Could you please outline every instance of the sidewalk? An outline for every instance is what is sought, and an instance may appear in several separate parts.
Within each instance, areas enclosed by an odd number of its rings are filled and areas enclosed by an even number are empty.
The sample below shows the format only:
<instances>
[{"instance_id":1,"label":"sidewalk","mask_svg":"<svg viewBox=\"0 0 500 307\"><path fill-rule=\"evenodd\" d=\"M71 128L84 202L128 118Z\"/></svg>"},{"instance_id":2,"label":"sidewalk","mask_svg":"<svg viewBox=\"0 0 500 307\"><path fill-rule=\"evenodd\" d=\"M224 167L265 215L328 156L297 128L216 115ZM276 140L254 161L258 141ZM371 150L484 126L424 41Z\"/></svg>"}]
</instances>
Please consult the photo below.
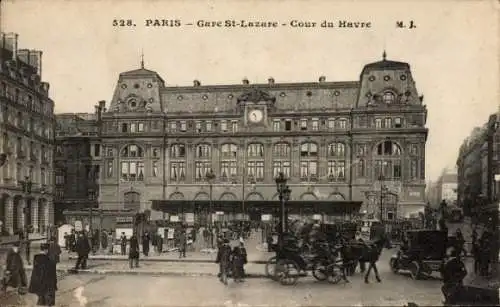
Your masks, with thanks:
<instances>
[{"instance_id":1,"label":"sidewalk","mask_svg":"<svg viewBox=\"0 0 500 307\"><path fill-rule=\"evenodd\" d=\"M218 264L214 263L198 263L196 264L188 262L184 263L152 262L143 262L139 260L139 268L129 268L128 262L107 262L96 264L90 264L88 269L84 270L79 270L77 274L93 274L116 275L138 275L161 276L187 276L194 277L211 276L216 277L219 270ZM265 264L248 263L245 267L248 278L262 278L266 277L265 272ZM67 271L74 268L74 262L63 262L58 265L57 270L61 273L65 273L69 274ZM27 265L26 269L30 271L33 269L32 265Z\"/></svg>"},{"instance_id":2,"label":"sidewalk","mask_svg":"<svg viewBox=\"0 0 500 307\"><path fill-rule=\"evenodd\" d=\"M479 274L474 273L474 260L471 258L465 258L464 261L468 273L464 281L465 285L474 287L481 288L496 290L500 288L500 279L498 275L497 276L487 277L480 276ZM495 271L500 272L498 267Z\"/></svg>"}]
</instances>

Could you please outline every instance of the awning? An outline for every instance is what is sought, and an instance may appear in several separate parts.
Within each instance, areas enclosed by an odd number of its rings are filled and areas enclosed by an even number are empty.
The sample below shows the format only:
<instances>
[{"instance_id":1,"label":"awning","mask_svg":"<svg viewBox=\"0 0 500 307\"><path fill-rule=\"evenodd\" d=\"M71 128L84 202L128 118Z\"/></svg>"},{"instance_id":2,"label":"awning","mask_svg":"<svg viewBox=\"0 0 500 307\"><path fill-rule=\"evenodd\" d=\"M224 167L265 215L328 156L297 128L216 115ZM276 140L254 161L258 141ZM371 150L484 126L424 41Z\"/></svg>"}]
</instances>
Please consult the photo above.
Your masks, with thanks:
<instances>
[{"instance_id":1,"label":"awning","mask_svg":"<svg viewBox=\"0 0 500 307\"><path fill-rule=\"evenodd\" d=\"M243 204L241 200L213 200L211 206L209 200L152 200L152 209L169 213L194 212L205 211L212 207L212 211L223 211L229 213L241 213L244 207L246 212L253 211L258 211L262 213L270 213L279 212L281 205L279 201L248 200ZM338 214L350 214L359 212L362 202L360 201L287 201L286 206L291 214L297 214L302 213L335 215Z\"/></svg>"}]
</instances>

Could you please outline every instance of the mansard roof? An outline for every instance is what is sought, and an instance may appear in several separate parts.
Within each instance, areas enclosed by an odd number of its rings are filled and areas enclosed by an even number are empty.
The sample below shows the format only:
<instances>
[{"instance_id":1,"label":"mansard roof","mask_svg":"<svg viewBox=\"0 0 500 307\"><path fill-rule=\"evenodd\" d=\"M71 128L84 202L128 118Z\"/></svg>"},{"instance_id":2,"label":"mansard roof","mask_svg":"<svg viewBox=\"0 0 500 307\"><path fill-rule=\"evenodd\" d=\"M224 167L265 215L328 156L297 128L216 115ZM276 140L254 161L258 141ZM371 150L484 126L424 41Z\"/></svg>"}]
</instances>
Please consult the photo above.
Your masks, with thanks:
<instances>
[{"instance_id":1,"label":"mansard roof","mask_svg":"<svg viewBox=\"0 0 500 307\"><path fill-rule=\"evenodd\" d=\"M393 61L384 59L381 61L375 62L368 64L364 66L362 74L372 71L377 70L409 70L410 68L409 64L405 62Z\"/></svg>"},{"instance_id":2,"label":"mansard roof","mask_svg":"<svg viewBox=\"0 0 500 307\"><path fill-rule=\"evenodd\" d=\"M139 77L137 78L146 77L154 77L158 78L164 82L164 81L157 72L143 68L142 66L141 68L124 72L119 75L121 77Z\"/></svg>"}]
</instances>

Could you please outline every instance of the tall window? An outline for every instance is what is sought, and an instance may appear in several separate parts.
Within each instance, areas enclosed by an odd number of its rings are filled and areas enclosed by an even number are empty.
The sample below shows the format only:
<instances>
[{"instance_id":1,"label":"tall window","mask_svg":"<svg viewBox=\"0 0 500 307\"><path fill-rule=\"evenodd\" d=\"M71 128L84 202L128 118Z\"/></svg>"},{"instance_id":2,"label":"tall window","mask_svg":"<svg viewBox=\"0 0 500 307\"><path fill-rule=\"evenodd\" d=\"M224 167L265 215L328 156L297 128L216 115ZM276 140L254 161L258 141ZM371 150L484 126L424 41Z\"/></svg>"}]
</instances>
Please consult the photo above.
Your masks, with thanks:
<instances>
[{"instance_id":1,"label":"tall window","mask_svg":"<svg viewBox=\"0 0 500 307\"><path fill-rule=\"evenodd\" d=\"M222 120L220 123L220 128L221 132L227 132L228 130L227 122L226 120Z\"/></svg>"},{"instance_id":2,"label":"tall window","mask_svg":"<svg viewBox=\"0 0 500 307\"><path fill-rule=\"evenodd\" d=\"M306 119L301 119L300 122L300 130L304 131L307 130L308 126L308 120Z\"/></svg>"},{"instance_id":3,"label":"tall window","mask_svg":"<svg viewBox=\"0 0 500 307\"><path fill-rule=\"evenodd\" d=\"M202 158L207 159L211 157L211 146L208 144L201 144L196 146L196 150L195 155L196 158Z\"/></svg>"},{"instance_id":4,"label":"tall window","mask_svg":"<svg viewBox=\"0 0 500 307\"><path fill-rule=\"evenodd\" d=\"M184 121L180 121L180 131L182 132L186 132L187 130L187 125L186 121L182 120Z\"/></svg>"},{"instance_id":5,"label":"tall window","mask_svg":"<svg viewBox=\"0 0 500 307\"><path fill-rule=\"evenodd\" d=\"M281 121L279 120L273 120L273 131L278 132L280 131Z\"/></svg>"},{"instance_id":6,"label":"tall window","mask_svg":"<svg viewBox=\"0 0 500 307\"><path fill-rule=\"evenodd\" d=\"M290 177L291 173L291 146L287 143L276 143L273 147L273 176L276 177L278 176L280 172L283 172L286 177Z\"/></svg>"},{"instance_id":7,"label":"tall window","mask_svg":"<svg viewBox=\"0 0 500 307\"><path fill-rule=\"evenodd\" d=\"M232 121L231 124L232 133L237 133L238 131L238 121Z\"/></svg>"},{"instance_id":8,"label":"tall window","mask_svg":"<svg viewBox=\"0 0 500 307\"><path fill-rule=\"evenodd\" d=\"M378 129L382 128L382 119L378 118L376 118L375 121L375 128Z\"/></svg>"},{"instance_id":9,"label":"tall window","mask_svg":"<svg viewBox=\"0 0 500 307\"><path fill-rule=\"evenodd\" d=\"M315 118L313 118L311 122L312 124L312 130L314 131L318 131L319 129L319 119Z\"/></svg>"},{"instance_id":10,"label":"tall window","mask_svg":"<svg viewBox=\"0 0 500 307\"><path fill-rule=\"evenodd\" d=\"M184 158L186 157L185 145L183 144L173 144L171 147L170 153L170 157L171 159Z\"/></svg>"},{"instance_id":11,"label":"tall window","mask_svg":"<svg viewBox=\"0 0 500 307\"><path fill-rule=\"evenodd\" d=\"M143 149L136 145L128 145L122 149L120 157L121 157L121 161L120 168L121 174L120 179L126 181L144 181L144 164L143 160L144 156Z\"/></svg>"},{"instance_id":12,"label":"tall window","mask_svg":"<svg viewBox=\"0 0 500 307\"><path fill-rule=\"evenodd\" d=\"M208 144L200 144L195 147L195 161L194 178L196 182L201 182L206 180L206 174L212 169L211 156L211 146Z\"/></svg>"},{"instance_id":13,"label":"tall window","mask_svg":"<svg viewBox=\"0 0 500 307\"><path fill-rule=\"evenodd\" d=\"M249 178L253 178L256 182L260 182L264 181L264 145L262 144L255 143L253 144L248 144L247 149L247 171L246 173Z\"/></svg>"},{"instance_id":14,"label":"tall window","mask_svg":"<svg viewBox=\"0 0 500 307\"><path fill-rule=\"evenodd\" d=\"M339 118L337 122L338 122L338 128L341 129L346 129L347 127L347 120L343 118Z\"/></svg>"},{"instance_id":15,"label":"tall window","mask_svg":"<svg viewBox=\"0 0 500 307\"><path fill-rule=\"evenodd\" d=\"M182 182L185 180L186 170L186 150L184 144L172 144L170 148L170 182Z\"/></svg>"},{"instance_id":16,"label":"tall window","mask_svg":"<svg viewBox=\"0 0 500 307\"><path fill-rule=\"evenodd\" d=\"M313 181L317 181L318 176L318 172L317 168L318 164L318 146L314 143L301 143L300 158L300 177L301 181L306 181L304 182Z\"/></svg>"},{"instance_id":17,"label":"tall window","mask_svg":"<svg viewBox=\"0 0 500 307\"><path fill-rule=\"evenodd\" d=\"M385 121L385 128L392 128L392 119L390 118L386 118Z\"/></svg>"},{"instance_id":18,"label":"tall window","mask_svg":"<svg viewBox=\"0 0 500 307\"><path fill-rule=\"evenodd\" d=\"M196 161L195 164L195 181L197 182L201 182L206 180L206 175L211 169L211 162L209 161Z\"/></svg>"},{"instance_id":19,"label":"tall window","mask_svg":"<svg viewBox=\"0 0 500 307\"><path fill-rule=\"evenodd\" d=\"M328 129L330 130L334 130L335 128L335 119L331 118L329 119L328 120Z\"/></svg>"},{"instance_id":20,"label":"tall window","mask_svg":"<svg viewBox=\"0 0 500 307\"><path fill-rule=\"evenodd\" d=\"M375 166L374 164L376 178L379 178L381 176L385 179L400 179L402 171L401 162L401 149L397 143L390 141L384 141L376 146L375 159L374 158Z\"/></svg>"},{"instance_id":21,"label":"tall window","mask_svg":"<svg viewBox=\"0 0 500 307\"><path fill-rule=\"evenodd\" d=\"M327 166L328 166L327 174L329 182L338 182L345 181L346 156L345 144L337 142L338 143L332 143L328 145L328 149L327 154L328 158L328 162Z\"/></svg>"},{"instance_id":22,"label":"tall window","mask_svg":"<svg viewBox=\"0 0 500 307\"><path fill-rule=\"evenodd\" d=\"M238 149L237 145L233 144L222 144L221 147L220 165L221 169L220 170L220 176L222 181L233 180L237 175L237 159Z\"/></svg>"},{"instance_id":23,"label":"tall window","mask_svg":"<svg viewBox=\"0 0 500 307\"><path fill-rule=\"evenodd\" d=\"M409 150L410 162L410 179L414 180L418 178L419 177L418 170L419 149L419 144L410 144Z\"/></svg>"},{"instance_id":24,"label":"tall window","mask_svg":"<svg viewBox=\"0 0 500 307\"><path fill-rule=\"evenodd\" d=\"M383 97L383 102L387 104L391 104L395 102L395 97L394 93L388 91L384 93L382 99Z\"/></svg>"}]
</instances>

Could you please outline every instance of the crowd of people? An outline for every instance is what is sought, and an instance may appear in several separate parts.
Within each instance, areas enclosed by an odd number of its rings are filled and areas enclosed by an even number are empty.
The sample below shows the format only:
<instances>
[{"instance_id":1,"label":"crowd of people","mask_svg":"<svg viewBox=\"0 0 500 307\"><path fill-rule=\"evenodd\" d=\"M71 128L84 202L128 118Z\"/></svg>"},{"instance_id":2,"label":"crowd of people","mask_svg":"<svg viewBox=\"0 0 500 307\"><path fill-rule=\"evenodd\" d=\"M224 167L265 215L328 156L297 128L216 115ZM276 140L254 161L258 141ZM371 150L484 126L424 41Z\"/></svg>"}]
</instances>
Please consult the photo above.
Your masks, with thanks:
<instances>
[{"instance_id":1,"label":"crowd of people","mask_svg":"<svg viewBox=\"0 0 500 307\"><path fill-rule=\"evenodd\" d=\"M16 288L20 295L24 295L29 292L38 295L37 305L42 306L55 306L55 294L57 290L57 272L56 267L60 260L61 249L57 242L55 237L50 237L47 243L42 243L40 247L40 253L33 256L33 269L29 283L26 272L24 262L31 263L31 255L26 250L26 244L24 244L26 259L22 258L20 248L24 242L22 241L15 242L7 254L5 263L4 272L1 282L1 288L2 292L6 292L8 287Z\"/></svg>"}]
</instances>

